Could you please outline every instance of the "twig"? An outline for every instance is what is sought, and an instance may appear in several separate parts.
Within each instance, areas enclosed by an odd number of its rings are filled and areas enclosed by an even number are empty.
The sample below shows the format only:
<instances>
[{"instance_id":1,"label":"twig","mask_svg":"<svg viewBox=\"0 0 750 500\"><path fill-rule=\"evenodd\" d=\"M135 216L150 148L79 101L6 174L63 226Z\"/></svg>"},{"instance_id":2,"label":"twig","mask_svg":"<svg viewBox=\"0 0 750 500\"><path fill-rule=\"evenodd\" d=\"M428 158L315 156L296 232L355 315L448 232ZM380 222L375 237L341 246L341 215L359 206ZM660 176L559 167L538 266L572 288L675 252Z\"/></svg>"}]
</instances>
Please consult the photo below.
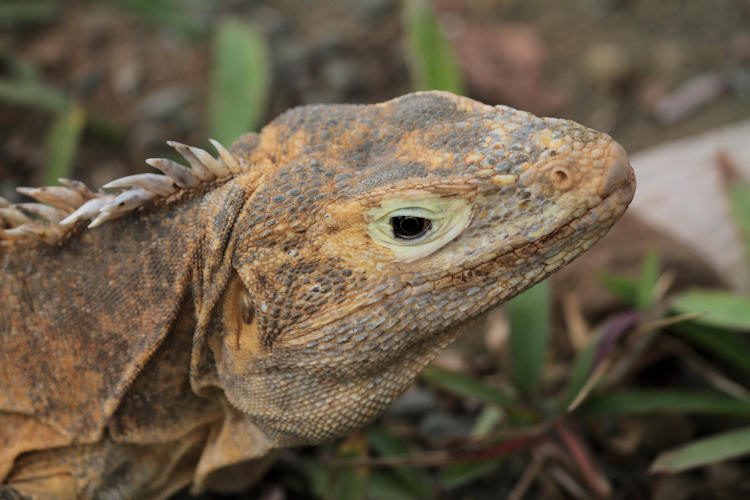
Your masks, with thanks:
<instances>
[{"instance_id":1,"label":"twig","mask_svg":"<svg viewBox=\"0 0 750 500\"><path fill-rule=\"evenodd\" d=\"M572 496L575 498L584 498L588 497L582 486L576 482L574 478L562 467L557 466L550 469L550 474L559 485Z\"/></svg>"},{"instance_id":2,"label":"twig","mask_svg":"<svg viewBox=\"0 0 750 500\"><path fill-rule=\"evenodd\" d=\"M652 303L661 303L668 291L674 283L677 277L676 273L669 271L664 271L659 277L656 282L652 291L651 297Z\"/></svg>"},{"instance_id":3,"label":"twig","mask_svg":"<svg viewBox=\"0 0 750 500\"><path fill-rule=\"evenodd\" d=\"M641 335L650 331L657 330L671 325L698 318L706 314L702 312L697 312L695 313L686 313L674 316L663 318L645 323L637 328L631 335L635 336Z\"/></svg>"},{"instance_id":4,"label":"twig","mask_svg":"<svg viewBox=\"0 0 750 500\"><path fill-rule=\"evenodd\" d=\"M716 163L725 188L729 185L735 182L741 181L742 177L740 173L740 169L735 159L730 156L728 152L724 150L719 150L716 155Z\"/></svg>"},{"instance_id":5,"label":"twig","mask_svg":"<svg viewBox=\"0 0 750 500\"><path fill-rule=\"evenodd\" d=\"M533 458L530 464L527 466L522 475L507 496L507 500L522 500L523 496L527 491L542 469L546 460L546 456L540 453L536 453Z\"/></svg>"},{"instance_id":6,"label":"twig","mask_svg":"<svg viewBox=\"0 0 750 500\"><path fill-rule=\"evenodd\" d=\"M614 364L611 371L608 376L607 385L610 386L615 384L623 378L643 355L646 350L652 343L658 334L659 330L670 325L697 318L705 313L687 313L676 316L663 318L645 323L632 332L633 333L629 336L635 340L635 346L628 350L618 362Z\"/></svg>"},{"instance_id":7,"label":"twig","mask_svg":"<svg viewBox=\"0 0 750 500\"><path fill-rule=\"evenodd\" d=\"M556 427L557 432L574 461L578 467L584 479L594 493L599 498L607 498L611 496L612 490L608 480L599 469L595 466L585 445L581 439L561 420Z\"/></svg>"},{"instance_id":8,"label":"twig","mask_svg":"<svg viewBox=\"0 0 750 500\"><path fill-rule=\"evenodd\" d=\"M667 351L671 351L674 355L700 373L717 389L730 395L746 401L750 401L750 392L741 385L731 380L718 371L701 357L685 343L675 338L670 338L665 341L665 346Z\"/></svg>"},{"instance_id":9,"label":"twig","mask_svg":"<svg viewBox=\"0 0 750 500\"><path fill-rule=\"evenodd\" d=\"M458 450L437 450L416 452L400 455L392 455L381 457L366 457L334 458L324 461L329 465L337 467L358 467L362 466L379 467L406 466L440 466L465 461L482 461L511 454L516 451L527 447L537 442L553 424L553 420L538 426L524 429L520 432L514 432L496 433L481 440L469 443L469 447ZM499 437L505 437L505 441L488 445Z\"/></svg>"},{"instance_id":10,"label":"twig","mask_svg":"<svg viewBox=\"0 0 750 500\"><path fill-rule=\"evenodd\" d=\"M578 408L600 380L612 364L610 359L604 359L596 366L594 370L587 379L583 386L574 399L567 407L567 411L571 412Z\"/></svg>"},{"instance_id":11,"label":"twig","mask_svg":"<svg viewBox=\"0 0 750 500\"><path fill-rule=\"evenodd\" d=\"M581 311L581 301L579 296L573 292L568 292L563 295L562 300L564 319L570 341L576 352L580 352L585 348L591 337L591 330Z\"/></svg>"}]
</instances>

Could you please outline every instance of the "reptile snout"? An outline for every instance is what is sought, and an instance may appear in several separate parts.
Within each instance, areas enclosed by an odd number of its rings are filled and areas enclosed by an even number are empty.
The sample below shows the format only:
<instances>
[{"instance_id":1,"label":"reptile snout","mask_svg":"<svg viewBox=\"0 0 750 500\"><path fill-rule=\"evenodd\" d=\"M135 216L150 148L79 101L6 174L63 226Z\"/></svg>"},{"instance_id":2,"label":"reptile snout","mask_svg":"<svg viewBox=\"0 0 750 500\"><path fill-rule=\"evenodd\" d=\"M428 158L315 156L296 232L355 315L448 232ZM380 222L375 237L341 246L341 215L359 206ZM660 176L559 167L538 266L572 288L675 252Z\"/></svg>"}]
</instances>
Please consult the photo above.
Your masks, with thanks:
<instances>
[{"instance_id":1,"label":"reptile snout","mask_svg":"<svg viewBox=\"0 0 750 500\"><path fill-rule=\"evenodd\" d=\"M599 193L600 196L605 197L624 185L633 182L634 178L634 174L627 155L623 147L618 143L613 141L610 145L606 153L606 162L604 167L603 178Z\"/></svg>"}]
</instances>

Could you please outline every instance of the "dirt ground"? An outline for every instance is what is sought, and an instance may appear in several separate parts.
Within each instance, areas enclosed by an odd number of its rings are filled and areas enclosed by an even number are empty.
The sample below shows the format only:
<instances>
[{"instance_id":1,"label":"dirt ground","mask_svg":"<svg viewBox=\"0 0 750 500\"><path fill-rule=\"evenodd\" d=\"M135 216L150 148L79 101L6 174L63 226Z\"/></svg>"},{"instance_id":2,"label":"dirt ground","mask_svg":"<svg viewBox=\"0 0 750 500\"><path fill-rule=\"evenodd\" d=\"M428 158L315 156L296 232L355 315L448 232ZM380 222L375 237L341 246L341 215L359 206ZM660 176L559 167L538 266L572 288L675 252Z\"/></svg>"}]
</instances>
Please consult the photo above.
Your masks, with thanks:
<instances>
[{"instance_id":1,"label":"dirt ground","mask_svg":"<svg viewBox=\"0 0 750 500\"><path fill-rule=\"evenodd\" d=\"M270 40L274 83L264 116L269 120L291 106L322 102L378 102L412 90L401 20L401 3L395 0L316 1L313 9L307 0L184 2L179 22L137 7L144 2L64 0L56 3L50 14L22 22L0 23L0 80L20 64L35 68L43 82L82 103L91 118L83 133L72 176L97 186L122 175L150 171L142 159L166 154L166 138L205 147L211 26L225 15L254 22ZM576 0L568 2L537 0L435 0L434 5L458 55L468 94L490 104L505 104L541 114L568 118L607 132L632 151L750 117L750 0L715 0L708 2L625 0ZM644 472L661 441L674 443L695 432L695 420L654 418L641 440L651 444L629 458L607 462L608 472L622 491L618 498L711 498L715 485L741 479L743 469L720 470L686 478L674 485L668 480L651 482ZM16 185L40 185L45 163L44 141L51 113L34 106L0 101L0 195L17 202ZM297 487L286 488L296 457L287 455L257 490L241 498L306 498ZM444 498L495 498L509 487L503 478L487 477ZM695 280L706 283L716 279L681 249L674 250L683 266L697 268ZM590 430L594 436L629 436L626 422L619 428ZM636 265L643 247L638 245L629 251L625 267ZM524 466L521 461L511 461L506 475L516 478ZM623 240L600 252L604 267ZM590 312L601 318L612 304L604 300ZM452 402L437 401L433 405L449 416ZM655 234L650 237L667 252L672 245ZM642 235L648 231L634 222L630 235ZM561 288L579 286L571 274ZM600 297L595 288L587 288L580 294ZM464 349L482 351L469 340ZM596 287L592 274L584 286ZM722 496L733 499L734 490Z\"/></svg>"}]
</instances>

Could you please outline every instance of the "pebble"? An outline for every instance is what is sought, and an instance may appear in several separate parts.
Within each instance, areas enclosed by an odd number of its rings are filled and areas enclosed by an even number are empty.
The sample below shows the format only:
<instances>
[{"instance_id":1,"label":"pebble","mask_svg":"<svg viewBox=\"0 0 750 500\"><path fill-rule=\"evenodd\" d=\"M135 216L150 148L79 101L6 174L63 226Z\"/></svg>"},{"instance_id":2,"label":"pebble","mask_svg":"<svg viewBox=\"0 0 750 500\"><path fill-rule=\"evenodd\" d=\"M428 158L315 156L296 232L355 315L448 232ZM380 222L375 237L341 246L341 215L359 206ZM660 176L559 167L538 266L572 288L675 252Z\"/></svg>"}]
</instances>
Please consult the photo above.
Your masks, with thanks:
<instances>
[{"instance_id":1,"label":"pebble","mask_svg":"<svg viewBox=\"0 0 750 500\"><path fill-rule=\"evenodd\" d=\"M436 395L430 390L418 387L413 387L393 402L386 412L386 415L398 419L404 419L415 420L422 417L426 414L436 410L438 402Z\"/></svg>"},{"instance_id":2,"label":"pebble","mask_svg":"<svg viewBox=\"0 0 750 500\"><path fill-rule=\"evenodd\" d=\"M465 437L470 434L472 427L472 422L469 418L465 418L440 411L429 413L422 418L417 427L420 434L428 439L437 440L452 439Z\"/></svg>"}]
</instances>

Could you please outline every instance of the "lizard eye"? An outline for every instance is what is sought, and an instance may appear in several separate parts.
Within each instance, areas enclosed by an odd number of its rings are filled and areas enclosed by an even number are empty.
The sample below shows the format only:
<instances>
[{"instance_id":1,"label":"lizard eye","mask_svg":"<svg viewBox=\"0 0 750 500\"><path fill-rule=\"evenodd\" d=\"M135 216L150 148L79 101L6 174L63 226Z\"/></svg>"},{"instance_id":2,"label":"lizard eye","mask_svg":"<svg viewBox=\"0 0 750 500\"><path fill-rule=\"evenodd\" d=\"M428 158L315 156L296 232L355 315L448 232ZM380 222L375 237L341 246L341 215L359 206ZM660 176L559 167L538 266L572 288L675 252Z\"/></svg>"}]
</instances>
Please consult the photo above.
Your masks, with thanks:
<instances>
[{"instance_id":1,"label":"lizard eye","mask_svg":"<svg viewBox=\"0 0 750 500\"><path fill-rule=\"evenodd\" d=\"M407 240L414 240L426 234L432 226L431 220L426 218L413 216L395 216L390 218L390 223L393 230L393 233L396 238Z\"/></svg>"},{"instance_id":2,"label":"lizard eye","mask_svg":"<svg viewBox=\"0 0 750 500\"><path fill-rule=\"evenodd\" d=\"M384 200L380 205L369 210L366 215L368 221L367 232L374 242L392 250L397 261L408 262L431 254L457 237L469 224L472 212L472 206L466 199L441 197L425 192L411 191L409 197Z\"/></svg>"}]
</instances>

